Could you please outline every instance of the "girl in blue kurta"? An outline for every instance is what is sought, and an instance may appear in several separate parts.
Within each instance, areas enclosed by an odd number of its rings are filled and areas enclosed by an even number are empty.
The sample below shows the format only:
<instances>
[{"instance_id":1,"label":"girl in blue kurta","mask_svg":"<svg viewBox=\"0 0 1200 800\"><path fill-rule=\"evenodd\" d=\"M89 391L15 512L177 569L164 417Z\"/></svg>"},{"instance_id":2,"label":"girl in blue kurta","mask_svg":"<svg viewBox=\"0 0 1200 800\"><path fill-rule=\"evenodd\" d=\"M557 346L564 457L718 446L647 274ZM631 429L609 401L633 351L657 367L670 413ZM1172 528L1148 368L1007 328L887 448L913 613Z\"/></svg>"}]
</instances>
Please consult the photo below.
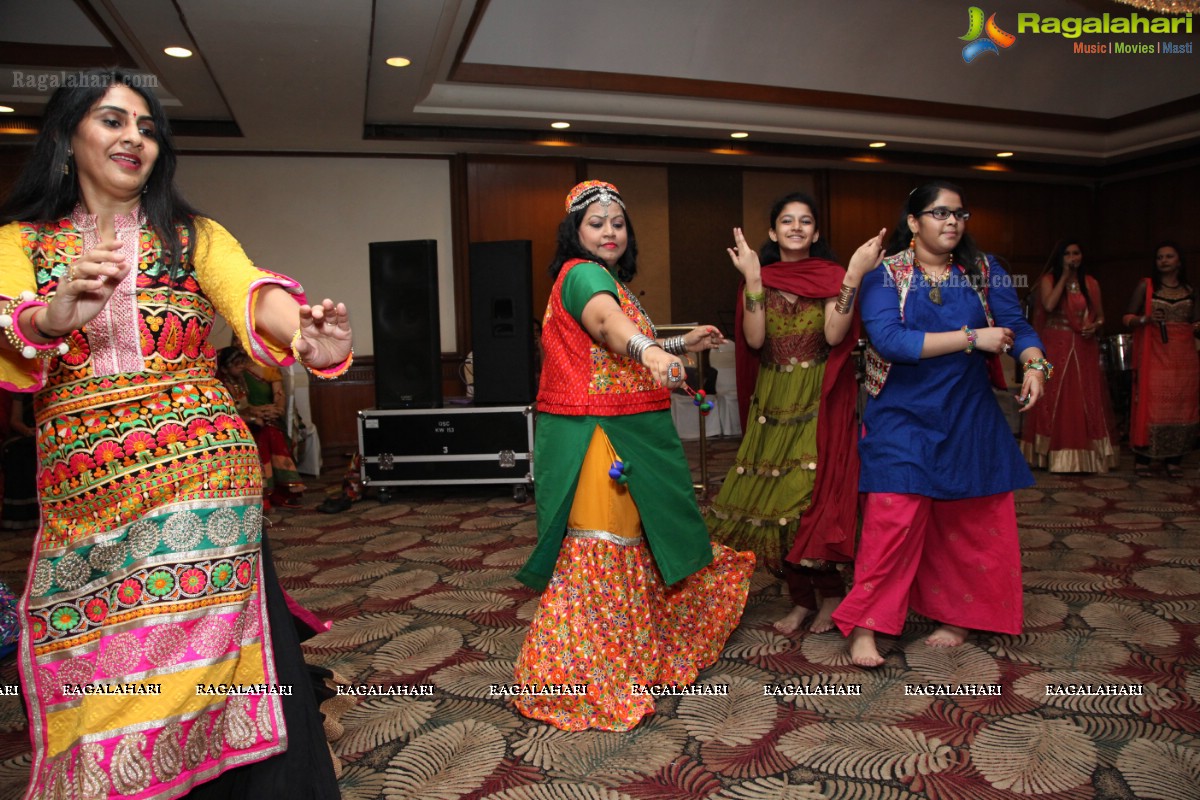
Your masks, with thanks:
<instances>
[{"instance_id":1,"label":"girl in blue kurta","mask_svg":"<svg viewBox=\"0 0 1200 800\"><path fill-rule=\"evenodd\" d=\"M959 188L939 180L912 192L902 222L913 240L904 248L905 234L893 237L892 255L862 280L860 308L871 345L868 354L868 400L859 448L862 467L859 491L866 493L863 529L853 588L833 617L850 642L853 662L870 667L882 664L873 633L900 634L909 606L942 624L925 642L932 646L960 645L971 627L1016 634L1022 627L1020 561L1012 490L1034 483L992 391L989 376L999 370L996 354L1015 349L1026 369L1020 400L1027 411L1040 397L1050 371L1039 340L1022 315L1008 276L1000 266L983 258L966 233L967 212Z\"/></svg>"}]
</instances>

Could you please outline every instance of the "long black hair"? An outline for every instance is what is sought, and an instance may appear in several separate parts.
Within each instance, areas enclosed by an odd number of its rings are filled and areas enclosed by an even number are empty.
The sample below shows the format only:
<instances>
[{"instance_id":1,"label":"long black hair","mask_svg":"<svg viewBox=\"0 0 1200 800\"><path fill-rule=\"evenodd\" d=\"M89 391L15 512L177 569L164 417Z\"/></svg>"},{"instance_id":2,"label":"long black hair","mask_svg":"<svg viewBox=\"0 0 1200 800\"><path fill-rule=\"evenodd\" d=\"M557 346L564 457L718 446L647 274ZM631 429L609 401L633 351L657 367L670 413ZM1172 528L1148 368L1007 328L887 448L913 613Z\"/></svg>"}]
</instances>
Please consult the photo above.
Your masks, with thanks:
<instances>
[{"instance_id":1,"label":"long black hair","mask_svg":"<svg viewBox=\"0 0 1200 800\"><path fill-rule=\"evenodd\" d=\"M802 203L808 207L814 222L815 232L821 232L819 209L811 196L802 192L793 192L779 198L772 206L768 220L768 228L773 229L786 206L792 203ZM768 239L759 249L760 264L765 265L780 262L781 256L778 242ZM809 256L822 258L832 261L836 260L833 251L825 240L821 238L812 243L809 250Z\"/></svg>"},{"instance_id":2,"label":"long black hair","mask_svg":"<svg viewBox=\"0 0 1200 800\"><path fill-rule=\"evenodd\" d=\"M1165 240L1158 243L1154 248L1155 258L1151 270L1151 276L1154 290L1156 291L1162 287L1161 280L1161 275L1157 268L1157 254L1160 249L1167 247L1174 249L1178 256L1179 262L1179 268L1177 274L1177 279L1182 287L1191 288L1186 277L1186 265L1183 252L1175 241L1169 240Z\"/></svg>"},{"instance_id":3,"label":"long black hair","mask_svg":"<svg viewBox=\"0 0 1200 800\"><path fill-rule=\"evenodd\" d=\"M1061 278L1063 270L1063 261L1066 249L1073 244L1079 247L1082 254L1082 247L1078 239L1069 237L1059 241L1056 245L1047 262L1046 269L1051 275L1055 285ZM1086 260L1081 260L1076 272L1079 289L1090 307L1090 297L1088 293L1086 279L1088 275Z\"/></svg>"},{"instance_id":4,"label":"long black hair","mask_svg":"<svg viewBox=\"0 0 1200 800\"><path fill-rule=\"evenodd\" d=\"M583 259L601 263L597 255L586 250L579 242L578 231L588 206L567 214L558 226L556 251L548 269L551 278L556 279L564 264L572 259ZM633 279L637 271L637 244L633 225L627 211L622 206L622 211L625 217L625 227L627 235L627 247L616 265L615 271L617 279L626 284Z\"/></svg>"},{"instance_id":5,"label":"long black hair","mask_svg":"<svg viewBox=\"0 0 1200 800\"><path fill-rule=\"evenodd\" d=\"M939 193L944 190L958 194L965 209L967 205L966 196L960 187L948 181L937 179L916 187L909 195L901 210L898 223L894 227L886 248L885 253L890 256L908 249L914 235L908 226L908 216L916 216L929 204L936 200ZM984 257L968 231L963 230L962 235L952 254L953 261L963 267L971 283L978 288L982 281L982 273L978 262Z\"/></svg>"},{"instance_id":6,"label":"long black hair","mask_svg":"<svg viewBox=\"0 0 1200 800\"><path fill-rule=\"evenodd\" d=\"M153 92L143 86L146 79L114 68L90 70L68 76L50 98L43 117L41 130L30 155L6 199L0 207L0 225L15 221L51 222L69 215L81 199L77 173L70 151L71 138L91 108L114 86L124 86L135 92L145 101L154 123L154 137L158 145L158 155L141 197L141 206L149 223L162 243L173 272L182 255L182 242L176 226L183 225L192 237L197 211L183 199L174 182L177 158L168 120L161 104Z\"/></svg>"}]
</instances>

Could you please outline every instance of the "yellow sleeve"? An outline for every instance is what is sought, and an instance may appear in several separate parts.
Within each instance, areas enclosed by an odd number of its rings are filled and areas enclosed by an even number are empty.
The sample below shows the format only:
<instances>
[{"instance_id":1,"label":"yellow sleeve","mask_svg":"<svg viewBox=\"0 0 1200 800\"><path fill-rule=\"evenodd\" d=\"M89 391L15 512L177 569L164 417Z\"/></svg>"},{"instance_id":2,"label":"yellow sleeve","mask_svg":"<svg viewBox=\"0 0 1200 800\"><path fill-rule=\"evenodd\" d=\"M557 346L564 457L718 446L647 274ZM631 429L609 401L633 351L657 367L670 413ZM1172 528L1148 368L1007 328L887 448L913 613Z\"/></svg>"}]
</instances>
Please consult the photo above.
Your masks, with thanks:
<instances>
[{"instance_id":1,"label":"yellow sleeve","mask_svg":"<svg viewBox=\"0 0 1200 800\"><path fill-rule=\"evenodd\" d=\"M305 302L303 288L294 280L286 276L256 267L233 236L216 221L198 216L195 221L196 233L195 263L197 279L204 292L234 331L244 350L258 363L266 365L287 365L294 361L287 346L280 348L256 332L254 316L258 293L263 287L271 285L281 286L296 298L298 304Z\"/></svg>"},{"instance_id":2,"label":"yellow sleeve","mask_svg":"<svg viewBox=\"0 0 1200 800\"><path fill-rule=\"evenodd\" d=\"M0 228L0 307L24 291L36 292L37 288L34 266L22 242L21 222L12 222ZM45 379L45 361L41 359L27 359L10 348L0 349L0 387L14 392L32 392L41 388Z\"/></svg>"}]
</instances>

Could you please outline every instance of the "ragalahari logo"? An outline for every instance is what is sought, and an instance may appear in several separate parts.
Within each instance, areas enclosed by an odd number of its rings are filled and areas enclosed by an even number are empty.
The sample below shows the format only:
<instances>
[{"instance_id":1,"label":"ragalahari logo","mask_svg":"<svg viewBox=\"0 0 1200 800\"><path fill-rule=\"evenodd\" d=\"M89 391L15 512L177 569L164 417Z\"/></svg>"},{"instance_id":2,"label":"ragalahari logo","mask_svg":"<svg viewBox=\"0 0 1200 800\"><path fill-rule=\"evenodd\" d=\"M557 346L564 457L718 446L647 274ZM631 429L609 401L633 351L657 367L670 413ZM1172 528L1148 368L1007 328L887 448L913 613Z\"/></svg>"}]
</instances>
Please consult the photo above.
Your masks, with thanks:
<instances>
[{"instance_id":1,"label":"ragalahari logo","mask_svg":"<svg viewBox=\"0 0 1200 800\"><path fill-rule=\"evenodd\" d=\"M1015 43L1016 37L1000 28L995 21L995 13L988 17L985 24L983 9L973 6L969 10L969 31L959 39L969 43L961 50L964 61L969 64L980 55L987 52L999 54L1001 48L1007 49ZM987 38L979 38L985 34Z\"/></svg>"}]
</instances>

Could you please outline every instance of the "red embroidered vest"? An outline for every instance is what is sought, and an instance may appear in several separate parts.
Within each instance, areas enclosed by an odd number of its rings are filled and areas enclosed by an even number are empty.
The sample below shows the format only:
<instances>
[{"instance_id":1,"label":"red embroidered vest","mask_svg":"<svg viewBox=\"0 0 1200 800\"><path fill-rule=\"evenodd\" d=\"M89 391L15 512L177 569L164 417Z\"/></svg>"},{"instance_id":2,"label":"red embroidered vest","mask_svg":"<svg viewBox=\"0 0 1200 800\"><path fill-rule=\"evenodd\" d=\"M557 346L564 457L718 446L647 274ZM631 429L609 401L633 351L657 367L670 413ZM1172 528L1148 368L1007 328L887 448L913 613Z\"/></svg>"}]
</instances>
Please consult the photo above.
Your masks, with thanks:
<instances>
[{"instance_id":1,"label":"red embroidered vest","mask_svg":"<svg viewBox=\"0 0 1200 800\"><path fill-rule=\"evenodd\" d=\"M537 403L539 412L573 416L595 415L608 416L638 413L669 408L669 390L658 385L645 367L622 354L617 354L593 340L580 323L567 312L562 303L562 284L568 272L584 260L571 260L564 265L552 288L543 322L542 341L544 357ZM653 324L618 280L615 284L620 307L645 335L654 336Z\"/></svg>"}]
</instances>

